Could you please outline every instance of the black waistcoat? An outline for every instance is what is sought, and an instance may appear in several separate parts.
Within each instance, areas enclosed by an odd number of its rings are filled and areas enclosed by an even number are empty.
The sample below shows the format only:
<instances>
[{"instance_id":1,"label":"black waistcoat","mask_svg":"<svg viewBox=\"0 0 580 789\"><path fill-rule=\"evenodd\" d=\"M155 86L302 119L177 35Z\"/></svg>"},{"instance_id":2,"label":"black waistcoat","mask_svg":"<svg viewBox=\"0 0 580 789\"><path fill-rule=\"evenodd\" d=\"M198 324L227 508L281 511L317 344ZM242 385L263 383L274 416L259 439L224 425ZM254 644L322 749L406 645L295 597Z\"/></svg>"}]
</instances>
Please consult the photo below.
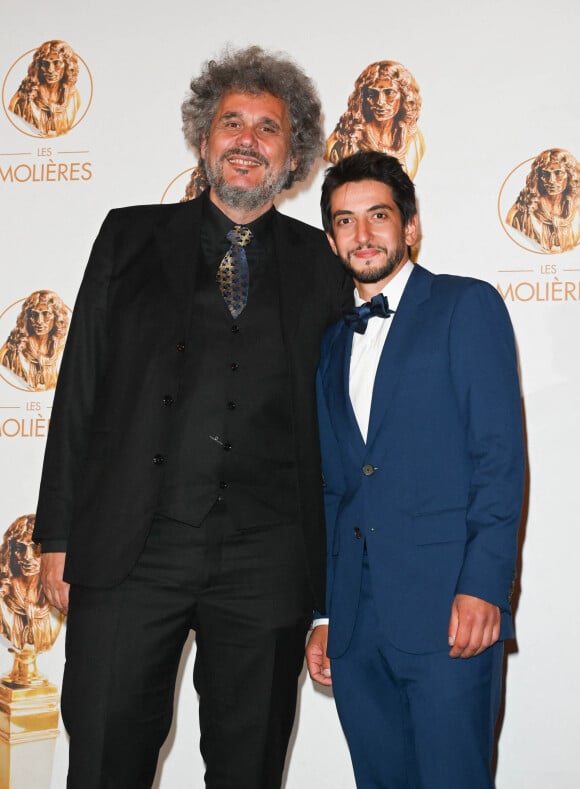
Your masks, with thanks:
<instances>
[{"instance_id":1,"label":"black waistcoat","mask_svg":"<svg viewBox=\"0 0 580 789\"><path fill-rule=\"evenodd\" d=\"M196 278L189 345L181 390L167 402L172 410L173 427L158 509L159 514L198 526L219 497L239 528L253 528L297 519L298 492L294 448L288 363L280 322L279 281L275 260L270 260L256 272L250 267L250 295L245 309L235 322L231 317L215 280L216 266L202 264Z\"/></svg>"}]
</instances>

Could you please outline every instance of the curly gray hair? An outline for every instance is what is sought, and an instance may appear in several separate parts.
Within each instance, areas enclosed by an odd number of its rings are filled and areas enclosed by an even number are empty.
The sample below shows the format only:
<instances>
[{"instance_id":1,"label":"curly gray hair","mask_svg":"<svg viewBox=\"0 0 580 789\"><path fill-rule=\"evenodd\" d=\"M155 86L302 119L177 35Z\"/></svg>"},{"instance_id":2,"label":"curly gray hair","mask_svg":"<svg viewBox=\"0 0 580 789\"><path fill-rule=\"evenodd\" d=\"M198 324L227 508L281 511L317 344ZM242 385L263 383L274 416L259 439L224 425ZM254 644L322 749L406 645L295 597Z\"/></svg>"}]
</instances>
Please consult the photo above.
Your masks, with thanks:
<instances>
[{"instance_id":1,"label":"curly gray hair","mask_svg":"<svg viewBox=\"0 0 580 789\"><path fill-rule=\"evenodd\" d=\"M283 100L287 105L291 128L291 152L297 163L296 169L290 173L284 188L289 188L293 182L305 179L315 160L324 150L324 142L321 121L321 104L313 83L302 70L285 56L268 53L258 46L251 47L231 52L226 50L219 61L211 60L206 63L200 76L191 80L189 95L182 105L183 133L189 145L198 150L209 134L212 122L223 95L232 91L251 94L269 93Z\"/></svg>"}]
</instances>

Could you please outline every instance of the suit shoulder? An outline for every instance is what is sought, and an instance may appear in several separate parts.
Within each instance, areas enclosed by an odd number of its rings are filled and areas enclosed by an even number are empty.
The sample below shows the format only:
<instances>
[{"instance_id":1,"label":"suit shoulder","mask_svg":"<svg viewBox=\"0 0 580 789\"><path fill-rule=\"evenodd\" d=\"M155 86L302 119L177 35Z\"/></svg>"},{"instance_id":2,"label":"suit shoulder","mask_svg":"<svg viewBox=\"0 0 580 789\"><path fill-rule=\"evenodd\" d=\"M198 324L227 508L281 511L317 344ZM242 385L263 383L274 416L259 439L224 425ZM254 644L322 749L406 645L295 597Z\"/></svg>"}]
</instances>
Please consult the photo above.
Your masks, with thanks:
<instances>
[{"instance_id":1,"label":"suit shoulder","mask_svg":"<svg viewBox=\"0 0 580 789\"><path fill-rule=\"evenodd\" d=\"M192 227L198 220L199 212L193 204L197 201L190 201L185 203L165 204L138 205L112 209L105 218L100 229L97 241L106 248L111 245L118 249L134 249L139 245L146 244L155 235L157 230L162 230L166 227L170 228L175 224L179 226L186 224Z\"/></svg>"},{"instance_id":2,"label":"suit shoulder","mask_svg":"<svg viewBox=\"0 0 580 789\"><path fill-rule=\"evenodd\" d=\"M136 205L114 208L109 211L105 219L105 223L110 222L117 224L150 223L155 223L158 221L164 221L180 214L187 215L192 209L192 202L163 204L148 204Z\"/></svg>"},{"instance_id":3,"label":"suit shoulder","mask_svg":"<svg viewBox=\"0 0 580 789\"><path fill-rule=\"evenodd\" d=\"M454 275L434 275L431 291L431 297L453 315L455 320L462 324L466 321L471 324L481 319L487 321L491 319L502 325L511 326L511 322L508 309L503 298L496 288L488 282L477 278Z\"/></svg>"},{"instance_id":4,"label":"suit shoulder","mask_svg":"<svg viewBox=\"0 0 580 789\"><path fill-rule=\"evenodd\" d=\"M433 274L432 287L434 294L448 295L452 297L459 298L463 296L481 296L502 301L500 294L495 287L488 282L480 279L466 276L443 274Z\"/></svg>"},{"instance_id":5,"label":"suit shoulder","mask_svg":"<svg viewBox=\"0 0 580 789\"><path fill-rule=\"evenodd\" d=\"M296 234L306 241L316 244L321 244L331 253L325 234L322 230L293 217L277 212L276 216L280 226L284 228L285 232Z\"/></svg>"}]
</instances>

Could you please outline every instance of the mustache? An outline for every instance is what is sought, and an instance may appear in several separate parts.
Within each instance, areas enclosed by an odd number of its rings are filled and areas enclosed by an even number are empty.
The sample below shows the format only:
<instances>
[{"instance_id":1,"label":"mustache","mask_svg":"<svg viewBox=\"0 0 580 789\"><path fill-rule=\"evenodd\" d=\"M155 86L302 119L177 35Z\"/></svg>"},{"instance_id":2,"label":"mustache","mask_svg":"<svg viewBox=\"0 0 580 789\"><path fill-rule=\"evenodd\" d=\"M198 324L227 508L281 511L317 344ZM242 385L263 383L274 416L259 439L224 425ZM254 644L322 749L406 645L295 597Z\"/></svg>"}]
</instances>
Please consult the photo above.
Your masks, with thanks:
<instances>
[{"instance_id":1,"label":"mustache","mask_svg":"<svg viewBox=\"0 0 580 789\"><path fill-rule=\"evenodd\" d=\"M232 156L238 156L252 158L256 160L265 166L269 166L269 160L262 154L250 148L235 147L227 150L221 155L220 160L224 160Z\"/></svg>"},{"instance_id":2,"label":"mustache","mask_svg":"<svg viewBox=\"0 0 580 789\"><path fill-rule=\"evenodd\" d=\"M349 250L349 256L355 254L360 251L371 249L375 249L380 251L388 255L388 251L387 247L374 244L362 244L353 249Z\"/></svg>"}]
</instances>

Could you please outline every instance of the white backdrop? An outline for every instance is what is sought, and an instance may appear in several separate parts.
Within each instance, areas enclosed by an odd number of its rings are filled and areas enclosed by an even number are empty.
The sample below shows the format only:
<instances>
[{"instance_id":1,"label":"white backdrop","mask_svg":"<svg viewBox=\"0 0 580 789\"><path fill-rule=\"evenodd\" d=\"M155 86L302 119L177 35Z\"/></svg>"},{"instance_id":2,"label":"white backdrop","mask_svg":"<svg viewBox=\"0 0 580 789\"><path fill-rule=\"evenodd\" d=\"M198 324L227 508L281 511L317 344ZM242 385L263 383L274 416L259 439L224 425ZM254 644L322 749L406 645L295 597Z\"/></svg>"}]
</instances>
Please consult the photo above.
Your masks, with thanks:
<instances>
[{"instance_id":1,"label":"white backdrop","mask_svg":"<svg viewBox=\"0 0 580 789\"><path fill-rule=\"evenodd\" d=\"M580 159L578 0L501 0L473 4L456 0L402 4L293 1L194 3L183 0L107 0L42 4L29 0L4 0L0 13L0 63L5 105L31 57L24 54L50 39L65 39L83 60L81 96L86 110L92 77L93 99L83 120L65 136L47 140L25 135L0 112L0 328L2 345L18 311L13 305L40 288L53 290L72 306L93 238L110 206L158 202L171 180L195 163L182 138L179 108L192 74L228 42L236 46L254 44L289 53L314 79L320 90L328 135L343 111L356 76L373 60L400 60L415 75L424 101L419 123L427 148L416 177L423 237L418 261L434 271L473 275L492 282L505 296L518 339L527 427L530 475L529 506L522 551L521 587L517 599L517 649L508 659L505 713L499 747L497 777L498 789L577 789L580 785L580 699L578 589L577 445L580 439L580 365L575 344L579 325L580 249L547 256L518 245L503 227L497 211L512 204L534 157L547 148L566 148ZM18 516L34 511L52 392L22 392L0 379L0 535ZM354 779L331 697L304 679L285 789L353 789ZM174 727L158 772L158 789L203 785L203 766L197 750L197 708L191 683L193 645L184 658ZM281 210L317 225L321 166L307 185L281 201ZM39 669L60 687L64 646L62 633L52 650L39 658ZM65 786L67 751L64 730L58 739L52 789ZM12 659L3 641L0 645L0 675L10 668Z\"/></svg>"}]
</instances>

